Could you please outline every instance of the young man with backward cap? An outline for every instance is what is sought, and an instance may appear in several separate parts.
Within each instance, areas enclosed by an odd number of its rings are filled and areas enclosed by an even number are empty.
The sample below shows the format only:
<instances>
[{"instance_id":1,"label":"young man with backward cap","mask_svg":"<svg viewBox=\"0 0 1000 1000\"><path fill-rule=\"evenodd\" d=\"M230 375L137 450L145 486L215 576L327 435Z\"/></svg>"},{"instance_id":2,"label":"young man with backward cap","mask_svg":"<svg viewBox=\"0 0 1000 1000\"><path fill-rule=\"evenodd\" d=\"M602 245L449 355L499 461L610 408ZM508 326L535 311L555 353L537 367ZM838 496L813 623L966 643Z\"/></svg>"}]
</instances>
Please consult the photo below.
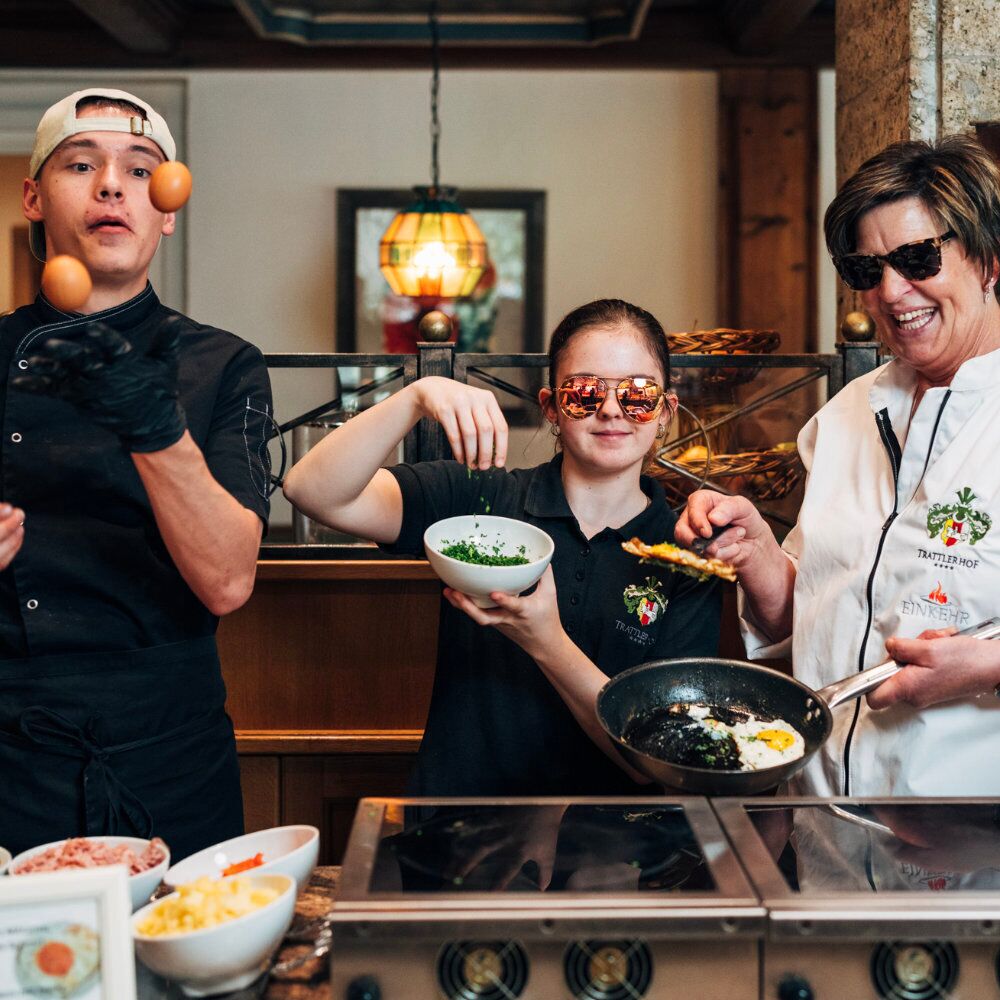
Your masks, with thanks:
<instances>
[{"instance_id":1,"label":"young man with backward cap","mask_svg":"<svg viewBox=\"0 0 1000 1000\"><path fill-rule=\"evenodd\" d=\"M173 234L176 216L155 210L148 196L149 177L159 164L176 156L167 123L143 99L102 87L73 93L49 109L40 121L22 199L33 251L41 259L69 253L87 266L94 288L79 313L63 313L44 296L0 319L0 631L0 842L14 852L63 837L108 834L163 837L175 859L242 832L242 805L235 745L215 643L217 617L241 606L251 594L258 548L268 511L272 394L260 351L230 333L197 323L159 303L147 275L161 236Z\"/></svg>"}]
</instances>

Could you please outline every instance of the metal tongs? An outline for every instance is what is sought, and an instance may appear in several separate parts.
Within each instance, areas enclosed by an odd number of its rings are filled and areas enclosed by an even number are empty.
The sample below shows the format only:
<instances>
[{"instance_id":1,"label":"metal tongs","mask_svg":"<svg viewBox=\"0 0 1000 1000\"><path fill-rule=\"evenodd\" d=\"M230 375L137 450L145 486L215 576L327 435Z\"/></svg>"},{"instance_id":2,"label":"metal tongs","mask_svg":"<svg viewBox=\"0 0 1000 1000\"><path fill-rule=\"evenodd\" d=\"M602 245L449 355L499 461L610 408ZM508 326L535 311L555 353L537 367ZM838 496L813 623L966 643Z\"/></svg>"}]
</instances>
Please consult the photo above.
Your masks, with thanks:
<instances>
[{"instance_id":1,"label":"metal tongs","mask_svg":"<svg viewBox=\"0 0 1000 1000\"><path fill-rule=\"evenodd\" d=\"M694 538L688 547L689 551L693 552L699 556L704 556L705 549L728 529L733 525L730 524L720 526L713 526L712 534L708 537L698 536Z\"/></svg>"}]
</instances>

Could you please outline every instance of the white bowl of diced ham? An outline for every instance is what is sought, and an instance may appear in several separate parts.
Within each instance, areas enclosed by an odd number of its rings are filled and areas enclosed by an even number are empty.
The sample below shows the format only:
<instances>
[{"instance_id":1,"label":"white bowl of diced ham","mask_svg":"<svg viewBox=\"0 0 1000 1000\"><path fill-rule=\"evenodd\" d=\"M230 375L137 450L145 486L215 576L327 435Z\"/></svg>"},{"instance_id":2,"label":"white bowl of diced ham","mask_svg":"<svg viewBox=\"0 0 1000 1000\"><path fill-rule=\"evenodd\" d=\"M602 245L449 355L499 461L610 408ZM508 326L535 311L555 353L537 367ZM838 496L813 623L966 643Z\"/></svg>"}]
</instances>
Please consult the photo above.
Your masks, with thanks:
<instances>
[{"instance_id":1,"label":"white bowl of diced ham","mask_svg":"<svg viewBox=\"0 0 1000 1000\"><path fill-rule=\"evenodd\" d=\"M129 871L128 883L133 911L146 904L162 880L170 864L170 854L167 845L159 838L148 839L120 836L103 835L67 839L37 846L15 856L9 863L8 874L14 876L46 871L59 871L98 867L116 864L125 865Z\"/></svg>"},{"instance_id":2,"label":"white bowl of diced ham","mask_svg":"<svg viewBox=\"0 0 1000 1000\"><path fill-rule=\"evenodd\" d=\"M11 855L9 851L2 847L0 847L0 876L4 875L6 872L11 859Z\"/></svg>"}]
</instances>

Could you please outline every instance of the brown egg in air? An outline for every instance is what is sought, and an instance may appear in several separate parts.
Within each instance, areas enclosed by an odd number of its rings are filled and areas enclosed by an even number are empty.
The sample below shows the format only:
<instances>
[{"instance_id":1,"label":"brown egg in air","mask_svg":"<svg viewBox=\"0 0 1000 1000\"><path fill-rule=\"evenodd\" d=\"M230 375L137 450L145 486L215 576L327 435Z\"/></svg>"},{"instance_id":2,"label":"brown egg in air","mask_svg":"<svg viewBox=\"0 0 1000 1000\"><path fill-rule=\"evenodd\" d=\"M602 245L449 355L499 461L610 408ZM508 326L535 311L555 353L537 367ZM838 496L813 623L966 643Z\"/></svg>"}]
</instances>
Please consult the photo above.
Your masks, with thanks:
<instances>
[{"instance_id":1,"label":"brown egg in air","mask_svg":"<svg viewBox=\"0 0 1000 1000\"><path fill-rule=\"evenodd\" d=\"M85 265L77 259L69 255L57 255L46 262L41 281L42 290L50 302L58 309L65 312L76 312L89 300L92 289L92 281Z\"/></svg>"},{"instance_id":2,"label":"brown egg in air","mask_svg":"<svg viewBox=\"0 0 1000 1000\"><path fill-rule=\"evenodd\" d=\"M192 188L192 175L186 166L178 161L168 161L161 164L154 170L149 183L149 196L153 205L158 211L166 213L176 212L185 205L190 196Z\"/></svg>"}]
</instances>

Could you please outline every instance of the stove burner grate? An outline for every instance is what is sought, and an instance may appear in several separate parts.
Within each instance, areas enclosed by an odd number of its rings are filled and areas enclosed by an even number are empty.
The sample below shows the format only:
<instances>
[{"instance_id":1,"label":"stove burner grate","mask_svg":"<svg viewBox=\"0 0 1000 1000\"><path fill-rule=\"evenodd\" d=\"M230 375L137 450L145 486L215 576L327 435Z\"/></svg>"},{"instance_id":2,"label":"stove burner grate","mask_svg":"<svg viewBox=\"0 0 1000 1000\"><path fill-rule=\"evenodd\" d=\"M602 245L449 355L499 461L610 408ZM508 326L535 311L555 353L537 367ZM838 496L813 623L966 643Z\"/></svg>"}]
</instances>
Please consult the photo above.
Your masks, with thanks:
<instances>
[{"instance_id":1,"label":"stove burner grate","mask_svg":"<svg viewBox=\"0 0 1000 1000\"><path fill-rule=\"evenodd\" d=\"M873 949L870 968L872 981L879 996L885 1000L947 1000L958 976L958 954L951 942L900 942L880 942Z\"/></svg>"},{"instance_id":2,"label":"stove burner grate","mask_svg":"<svg viewBox=\"0 0 1000 1000\"><path fill-rule=\"evenodd\" d=\"M577 1000L637 1000L646 994L652 977L652 957L648 946L641 940L592 941L576 941L567 948L564 958L564 970L566 981L572 995Z\"/></svg>"}]
</instances>

